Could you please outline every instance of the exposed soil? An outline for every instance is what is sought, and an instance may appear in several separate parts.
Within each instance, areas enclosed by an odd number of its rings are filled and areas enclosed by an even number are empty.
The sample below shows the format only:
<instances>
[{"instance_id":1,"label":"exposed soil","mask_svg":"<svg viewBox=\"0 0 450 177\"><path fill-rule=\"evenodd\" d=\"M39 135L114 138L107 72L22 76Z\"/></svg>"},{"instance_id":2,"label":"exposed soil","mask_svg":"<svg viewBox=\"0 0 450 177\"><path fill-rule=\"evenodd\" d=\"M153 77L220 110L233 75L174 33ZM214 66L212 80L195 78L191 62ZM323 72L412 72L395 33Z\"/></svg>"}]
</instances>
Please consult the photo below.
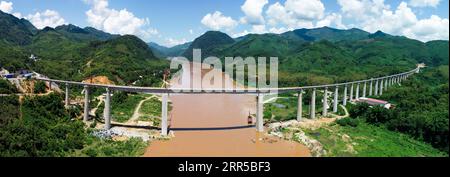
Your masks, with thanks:
<instances>
[{"instance_id":1,"label":"exposed soil","mask_svg":"<svg viewBox=\"0 0 450 177\"><path fill-rule=\"evenodd\" d=\"M83 80L83 83L87 83L100 84L110 85L114 85L114 81L113 83L112 81L107 78L109 77L103 76L97 76L93 77Z\"/></svg>"}]
</instances>

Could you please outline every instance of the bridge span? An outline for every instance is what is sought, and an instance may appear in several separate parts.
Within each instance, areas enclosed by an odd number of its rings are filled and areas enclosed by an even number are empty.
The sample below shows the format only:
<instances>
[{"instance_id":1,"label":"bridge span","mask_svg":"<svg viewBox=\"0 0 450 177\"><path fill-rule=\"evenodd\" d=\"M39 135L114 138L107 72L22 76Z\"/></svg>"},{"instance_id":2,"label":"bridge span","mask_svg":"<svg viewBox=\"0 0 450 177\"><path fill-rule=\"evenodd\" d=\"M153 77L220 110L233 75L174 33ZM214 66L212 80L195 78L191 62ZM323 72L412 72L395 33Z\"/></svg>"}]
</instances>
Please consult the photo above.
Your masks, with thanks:
<instances>
[{"instance_id":1,"label":"bridge span","mask_svg":"<svg viewBox=\"0 0 450 177\"><path fill-rule=\"evenodd\" d=\"M337 113L340 102L345 106L350 101L357 100L362 97L382 95L388 88L405 80L412 75L420 72L422 66L418 65L418 67L409 71L397 74L363 80L353 81L341 83L311 86L280 88L237 89L203 89L181 88L160 88L146 87L124 86L96 84L51 79L38 77L34 79L46 82L50 86L55 83L65 85L65 105L69 106L69 87L72 85L85 87L83 122L89 121L90 88L102 88L106 90L104 115L105 125L105 129L111 129L111 94L112 90L142 93L162 94L161 135L165 136L168 135L168 100L169 94L246 94L257 95L256 131L264 132L263 115L264 104L263 99L265 95L269 95L276 91L277 93L298 92L298 102L297 121L301 121L304 117L302 112L303 100L303 96L306 91L310 92L311 96L309 112L309 119L316 119L316 94L317 90L323 90L325 95L329 92L329 89L334 89L334 97L332 103L332 112ZM328 116L328 98L324 95L323 100L323 107L322 116ZM339 100L339 89L344 89L342 100Z\"/></svg>"}]
</instances>

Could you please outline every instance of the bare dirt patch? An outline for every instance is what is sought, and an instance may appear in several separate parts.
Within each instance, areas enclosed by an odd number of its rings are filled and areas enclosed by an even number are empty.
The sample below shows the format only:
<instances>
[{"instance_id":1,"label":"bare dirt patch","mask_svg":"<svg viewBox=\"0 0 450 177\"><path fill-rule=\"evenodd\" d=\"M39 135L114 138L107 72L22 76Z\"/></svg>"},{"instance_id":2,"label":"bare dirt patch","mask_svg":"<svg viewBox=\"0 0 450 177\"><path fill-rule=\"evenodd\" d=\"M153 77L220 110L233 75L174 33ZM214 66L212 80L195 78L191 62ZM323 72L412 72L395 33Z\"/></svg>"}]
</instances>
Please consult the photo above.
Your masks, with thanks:
<instances>
[{"instance_id":1,"label":"bare dirt patch","mask_svg":"<svg viewBox=\"0 0 450 177\"><path fill-rule=\"evenodd\" d=\"M113 83L112 81L107 78L109 77L103 76L96 76L94 77L93 77L83 80L83 83L100 84L110 85L114 85L114 81Z\"/></svg>"}]
</instances>

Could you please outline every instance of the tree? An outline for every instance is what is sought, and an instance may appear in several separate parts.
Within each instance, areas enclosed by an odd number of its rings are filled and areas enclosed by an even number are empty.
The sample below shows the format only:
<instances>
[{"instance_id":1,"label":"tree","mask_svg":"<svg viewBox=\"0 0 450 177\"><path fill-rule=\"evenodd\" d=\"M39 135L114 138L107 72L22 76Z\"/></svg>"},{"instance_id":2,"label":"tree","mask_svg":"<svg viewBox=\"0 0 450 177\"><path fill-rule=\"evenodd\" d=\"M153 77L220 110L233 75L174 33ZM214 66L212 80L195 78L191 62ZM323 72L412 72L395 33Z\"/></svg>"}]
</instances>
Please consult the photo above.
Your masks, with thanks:
<instances>
[{"instance_id":1,"label":"tree","mask_svg":"<svg viewBox=\"0 0 450 177\"><path fill-rule=\"evenodd\" d=\"M42 81L37 81L34 86L34 93L38 94L43 93L47 92L46 91L46 86L44 82Z\"/></svg>"}]
</instances>

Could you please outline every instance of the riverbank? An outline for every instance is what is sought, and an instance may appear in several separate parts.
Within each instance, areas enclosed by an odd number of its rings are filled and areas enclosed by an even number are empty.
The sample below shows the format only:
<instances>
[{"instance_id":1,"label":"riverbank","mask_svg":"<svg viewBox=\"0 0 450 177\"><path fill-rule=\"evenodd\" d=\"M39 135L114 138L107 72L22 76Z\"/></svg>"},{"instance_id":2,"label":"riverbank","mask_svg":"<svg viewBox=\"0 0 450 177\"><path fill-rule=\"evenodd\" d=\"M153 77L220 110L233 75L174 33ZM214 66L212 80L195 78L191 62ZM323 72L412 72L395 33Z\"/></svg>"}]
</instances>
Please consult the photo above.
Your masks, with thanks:
<instances>
[{"instance_id":1,"label":"riverbank","mask_svg":"<svg viewBox=\"0 0 450 177\"><path fill-rule=\"evenodd\" d=\"M362 122L357 127L347 126L342 126L334 122L338 119L320 118L317 120L307 120L300 122L294 120L278 123L273 123L269 125L271 134L290 141L295 141L303 144L309 148L313 156L318 157L448 157L448 154L438 150L426 143L416 140L409 136L401 133L390 131L385 128L372 125ZM346 118L344 116L339 118Z\"/></svg>"}]
</instances>

